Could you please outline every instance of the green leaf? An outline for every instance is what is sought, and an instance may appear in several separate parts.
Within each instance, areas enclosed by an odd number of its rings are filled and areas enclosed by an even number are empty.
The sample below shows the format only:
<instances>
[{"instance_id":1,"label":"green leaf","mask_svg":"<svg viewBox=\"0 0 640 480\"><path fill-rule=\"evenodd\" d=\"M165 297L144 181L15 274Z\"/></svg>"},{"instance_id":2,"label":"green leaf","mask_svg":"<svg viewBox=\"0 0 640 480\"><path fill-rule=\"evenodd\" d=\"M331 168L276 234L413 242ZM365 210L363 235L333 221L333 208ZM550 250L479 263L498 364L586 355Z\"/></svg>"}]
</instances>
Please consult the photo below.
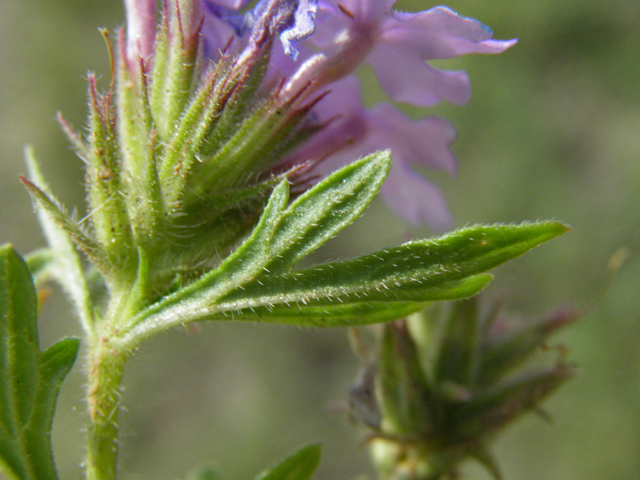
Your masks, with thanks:
<instances>
[{"instance_id":1,"label":"green leaf","mask_svg":"<svg viewBox=\"0 0 640 480\"><path fill-rule=\"evenodd\" d=\"M373 197L388 167L388 155L379 153L359 161L338 171L316 186L287 208L289 188L284 183L275 188L263 215L251 236L215 270L141 312L121 339L123 343L133 346L153 333L182 323L211 319L229 319L228 314L268 322L287 322L302 325L322 325L323 311L306 307L335 307L341 304L390 303L416 302L422 305L427 301L466 298L478 292L488 283L489 277L480 274L524 253L535 246L568 231L568 227L556 222L527 223L520 225L476 226L460 230L440 238L412 242L347 261L330 263L296 272L289 271L292 265L325 242L357 217ZM372 323L365 318L345 315L339 325L358 325ZM301 311L297 321L282 311L284 306ZM381 320L398 318L378 307L375 312Z\"/></svg>"},{"instance_id":2,"label":"green leaf","mask_svg":"<svg viewBox=\"0 0 640 480\"><path fill-rule=\"evenodd\" d=\"M79 340L72 338L61 340L43 352L39 349L37 327L37 302L36 293L26 263L10 246L0 247L0 345L9 347L0 349L0 470L19 480L53 480L57 479L51 447L50 436L56 400L62 382L74 363L79 347Z\"/></svg>"},{"instance_id":3,"label":"green leaf","mask_svg":"<svg viewBox=\"0 0 640 480\"><path fill-rule=\"evenodd\" d=\"M337 303L344 303L412 301L419 302L450 300L468 297L477 293L488 284L493 276L481 275L473 275L477 272L468 272L469 279L447 281L432 277L431 272L422 271L414 265L407 265L406 269L402 270L392 264L387 264L376 272L378 260L371 262L370 255L350 261L331 263L293 273L277 276L266 276L247 286L237 290L219 300L214 307L215 311L238 311L250 308L265 307L269 308L277 304L294 305L303 307L308 304L330 306Z\"/></svg>"},{"instance_id":4,"label":"green leaf","mask_svg":"<svg viewBox=\"0 0 640 480\"><path fill-rule=\"evenodd\" d=\"M263 267L273 275L290 270L299 260L318 248L359 217L377 194L388 173L391 162L391 154L388 150L375 153L341 169L298 198L283 215L271 240L272 260Z\"/></svg>"},{"instance_id":5,"label":"green leaf","mask_svg":"<svg viewBox=\"0 0 640 480\"><path fill-rule=\"evenodd\" d=\"M277 323L318 327L331 327L360 326L388 321L402 318L425 308L428 303L408 302L361 302L328 306L298 305L294 307L283 304L275 305L271 307L261 307L243 310L239 312L234 311L213 317L214 320L229 320Z\"/></svg>"},{"instance_id":6,"label":"green leaf","mask_svg":"<svg viewBox=\"0 0 640 480\"><path fill-rule=\"evenodd\" d=\"M339 302L344 303L370 301L415 301L420 302L468 297L482 288L466 288L456 291L462 285L454 283L486 271L522 254L537 245L567 231L567 227L554 221L516 225L478 226L460 230L440 238L413 242L344 262L330 263L298 272L281 275L265 275L219 299L200 314L213 313L226 310L240 311L247 308L270 307L276 304L318 304L329 305ZM486 284L488 279L480 277L472 281ZM451 294L452 285L456 295Z\"/></svg>"},{"instance_id":7,"label":"green leaf","mask_svg":"<svg viewBox=\"0 0 640 480\"><path fill-rule=\"evenodd\" d=\"M372 155L339 170L304 194L288 208L289 188L286 182L280 183L274 190L258 224L247 240L215 270L204 276L198 281L182 289L150 308L134 323L138 323L146 317L155 316L151 321L153 329L163 329L179 323L196 319L183 316L186 311L193 311L209 304L269 273L288 270L301 258L316 249L358 217L374 198L389 168L390 159L388 151ZM179 321L175 314L179 314L183 319Z\"/></svg>"},{"instance_id":8,"label":"green leaf","mask_svg":"<svg viewBox=\"0 0 640 480\"><path fill-rule=\"evenodd\" d=\"M284 303L238 310L238 305L221 303L216 306L220 313L211 313L193 320L246 321L300 325L315 327L334 327L361 326L395 320L406 317L423 309L428 305L428 301L457 299L475 295L491 281L492 275L487 274L472 277L459 282L455 282L439 289L433 289L430 296L424 295L424 302L398 302L394 301L334 303L328 302L311 302L305 305L301 303L294 305ZM153 333L168 327L166 321L174 321L169 315L179 315L179 310L170 310L167 316L162 312L156 317L150 317L123 337L122 342L131 346L135 345L141 337L148 337ZM187 317L181 317L183 324ZM175 318L180 322L180 316Z\"/></svg>"},{"instance_id":9,"label":"green leaf","mask_svg":"<svg viewBox=\"0 0 640 480\"><path fill-rule=\"evenodd\" d=\"M306 480L310 478L317 468L321 454L321 449L320 445L314 444L302 448L273 467L265 471L258 476L255 480Z\"/></svg>"}]
</instances>

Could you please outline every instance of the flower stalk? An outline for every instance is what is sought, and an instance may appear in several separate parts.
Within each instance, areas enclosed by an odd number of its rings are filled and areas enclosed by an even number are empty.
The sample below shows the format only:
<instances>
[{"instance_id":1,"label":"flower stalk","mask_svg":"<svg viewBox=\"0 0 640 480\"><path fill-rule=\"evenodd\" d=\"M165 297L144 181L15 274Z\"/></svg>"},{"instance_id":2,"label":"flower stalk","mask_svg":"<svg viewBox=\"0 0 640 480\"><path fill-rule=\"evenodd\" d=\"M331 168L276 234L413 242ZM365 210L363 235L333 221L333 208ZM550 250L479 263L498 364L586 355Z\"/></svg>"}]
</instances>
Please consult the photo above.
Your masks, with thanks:
<instances>
[{"instance_id":1,"label":"flower stalk","mask_svg":"<svg viewBox=\"0 0 640 480\"><path fill-rule=\"evenodd\" d=\"M97 342L90 346L87 400L90 423L88 428L87 441L86 476L88 480L115 480L119 445L118 440L118 419L121 395L121 384L124 366L127 358L126 354L115 351L111 344L111 337L106 334L97 338Z\"/></svg>"}]
</instances>

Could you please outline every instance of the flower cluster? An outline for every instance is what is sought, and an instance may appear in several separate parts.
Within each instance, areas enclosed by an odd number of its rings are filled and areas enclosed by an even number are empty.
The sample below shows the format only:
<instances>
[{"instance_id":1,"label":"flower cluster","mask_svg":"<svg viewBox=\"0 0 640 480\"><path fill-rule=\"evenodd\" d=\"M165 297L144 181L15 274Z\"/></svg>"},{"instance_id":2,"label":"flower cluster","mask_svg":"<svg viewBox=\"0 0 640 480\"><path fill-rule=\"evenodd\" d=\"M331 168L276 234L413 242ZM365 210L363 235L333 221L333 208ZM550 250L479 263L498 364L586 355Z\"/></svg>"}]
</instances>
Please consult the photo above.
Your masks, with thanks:
<instances>
[{"instance_id":1,"label":"flower cluster","mask_svg":"<svg viewBox=\"0 0 640 480\"><path fill-rule=\"evenodd\" d=\"M355 71L364 62L371 63L390 99L427 107L443 100L463 104L469 97L469 83L466 74L435 69L425 61L470 53L496 53L508 48L514 41L494 41L486 27L440 6L417 14L395 13L392 0L261 0L250 9L247 0L165 0L160 23L156 26L156 0L127 0L127 32L118 36L115 78L108 93L99 93L95 76L89 76L90 109L86 136L77 135L63 119L62 123L77 152L87 166L88 215L85 222L73 223L50 194L25 180L34 196L105 276L110 291L126 291L144 263L148 263L147 288L151 297L159 298L192 281L216 266L256 225L274 188L285 178L292 185L291 195L300 195L314 180L362 156L390 148L394 159L382 191L391 207L410 221L442 229L451 223L441 192L412 169L416 166L455 172L455 162L449 147L456 133L444 119L430 117L414 122L386 103L367 110L362 106Z\"/></svg>"},{"instance_id":2,"label":"flower cluster","mask_svg":"<svg viewBox=\"0 0 640 480\"><path fill-rule=\"evenodd\" d=\"M451 220L440 190L414 171L414 165L454 173L457 165L449 148L455 137L453 127L443 119L430 117L414 122L388 104L381 104L368 111L361 105L358 83L353 74L364 61L373 67L383 89L393 101L429 108L443 100L462 105L470 98L469 79L465 72L440 70L428 64L429 60L444 59L472 53L500 53L516 42L491 40L492 32L477 21L463 17L445 7L436 7L420 13L401 13L393 10L394 0L262 0L253 9L246 11L248 0L179 0L173 10L179 18L186 39L202 34L201 55L215 65L235 57L234 68L247 72L253 64L260 63L262 69L255 94L264 98L269 97L274 108L298 109L305 113L294 117L298 125L273 148L279 152L266 167L278 170L304 164L314 166L316 172L324 173L357 157L382 149L392 148L394 158L393 167L382 193L393 210L414 224L425 223L437 230L450 227ZM148 69L154 60L156 0L127 0L127 56L130 66L136 69L141 59ZM272 48L272 39L279 36L283 48ZM261 64L267 56L269 64ZM164 10L173 11L170 4Z\"/></svg>"}]
</instances>

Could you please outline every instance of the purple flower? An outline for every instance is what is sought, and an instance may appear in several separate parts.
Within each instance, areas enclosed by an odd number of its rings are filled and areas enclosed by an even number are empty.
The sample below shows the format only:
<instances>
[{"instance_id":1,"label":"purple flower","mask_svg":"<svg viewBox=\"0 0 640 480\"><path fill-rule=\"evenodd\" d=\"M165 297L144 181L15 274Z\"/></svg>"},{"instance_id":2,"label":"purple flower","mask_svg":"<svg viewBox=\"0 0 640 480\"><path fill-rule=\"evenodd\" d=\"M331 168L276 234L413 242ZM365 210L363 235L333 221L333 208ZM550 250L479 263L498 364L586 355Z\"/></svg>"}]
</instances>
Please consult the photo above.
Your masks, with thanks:
<instances>
[{"instance_id":1,"label":"purple flower","mask_svg":"<svg viewBox=\"0 0 640 480\"><path fill-rule=\"evenodd\" d=\"M299 53L296 46L297 42L302 40L312 35L315 29L315 18L318 0L261 0L254 9L245 16L245 23L248 27L253 29L252 36L256 38L264 32L268 34L277 33L282 43L285 53L295 61Z\"/></svg>"},{"instance_id":2,"label":"purple flower","mask_svg":"<svg viewBox=\"0 0 640 480\"><path fill-rule=\"evenodd\" d=\"M392 149L394 161L390 174L382 189L386 201L394 211L414 224L425 223L438 231L451 226L451 218L440 190L415 171L414 167L455 173L456 165L449 145L456 139L453 127L443 119L429 117L413 122L389 104L381 104L368 111L361 104L357 82L352 75L365 61L372 66L383 89L391 100L423 107L432 106L443 100L458 104L465 104L470 98L469 78L465 72L441 70L429 65L428 61L450 58L471 53L499 53L515 44L515 40L492 40L492 31L480 23L440 6L418 13L400 13L392 10L396 0L260 0L255 7L242 14L250 0L173 0L186 11L187 33L201 25L205 57L215 63L220 60L222 50L234 59L229 65L233 72L223 77L231 84L259 77L255 103L246 102L249 117L265 100L279 112L288 112L282 123L269 116L280 133L272 135L283 143L269 146L273 158L266 171L280 171L296 165L311 164L319 174L380 149ZM153 50L154 0L126 0L128 16L127 55L131 66L131 58L150 58ZM270 59L266 71L254 68L267 53ZM242 88L231 87L229 95L240 95ZM271 48L277 36L283 48ZM299 126L287 125L288 121L301 122Z\"/></svg>"},{"instance_id":3,"label":"purple flower","mask_svg":"<svg viewBox=\"0 0 640 480\"><path fill-rule=\"evenodd\" d=\"M156 0L125 0L127 23L127 37L126 54L129 67L133 72L138 67L140 59L146 60L152 55L156 29Z\"/></svg>"},{"instance_id":4,"label":"purple flower","mask_svg":"<svg viewBox=\"0 0 640 480\"><path fill-rule=\"evenodd\" d=\"M332 92L320 101L314 110L318 121L325 127L287 160L291 164L299 164L309 159L323 160L316 169L321 173L327 173L355 159L379 150L391 149L393 153L393 162L391 170L382 188L383 197L392 210L415 225L426 224L436 230L444 230L452 226L452 219L440 189L414 171L413 166L445 171L453 176L456 172L456 163L450 147L456 136L454 128L446 120L436 117L427 117L414 122L389 104L379 104L367 111L361 104L357 78L350 76L334 84Z\"/></svg>"},{"instance_id":5,"label":"purple flower","mask_svg":"<svg viewBox=\"0 0 640 480\"><path fill-rule=\"evenodd\" d=\"M338 2L326 0L321 5L322 14L319 19L317 33L310 39L321 51L308 59L286 88L295 91L311 81L318 85L325 86L353 72L365 61L372 65L384 90L392 100L426 107L433 105L444 99L460 105L466 103L470 96L469 79L465 72L439 70L427 64L428 60L444 59L471 53L499 53L514 45L517 40L503 41L492 40L492 31L477 21L459 15L446 7L436 7L420 13L400 13L390 10L396 0L342 0Z\"/></svg>"},{"instance_id":6,"label":"purple flower","mask_svg":"<svg viewBox=\"0 0 640 480\"><path fill-rule=\"evenodd\" d=\"M499 53L516 44L516 40L504 41L491 40L492 32L485 26L474 20L460 16L446 7L438 7L416 14L396 13L381 22L376 45L366 59L375 69L382 87L393 100L426 107L434 105L443 99L456 104L464 104L470 99L470 89L468 75L462 71L443 71L430 66L424 61L435 59L444 59L472 53ZM398 71L411 72L411 75L396 75Z\"/></svg>"},{"instance_id":7,"label":"purple flower","mask_svg":"<svg viewBox=\"0 0 640 480\"><path fill-rule=\"evenodd\" d=\"M206 57L214 60L218 60L221 51L230 46L231 42L242 34L243 16L238 14L237 10L246 4L248 0L201 0L203 8L204 16L202 34L204 41L204 52Z\"/></svg>"},{"instance_id":8,"label":"purple flower","mask_svg":"<svg viewBox=\"0 0 640 480\"><path fill-rule=\"evenodd\" d=\"M325 165L337 166L376 150L390 148L393 152L394 163L382 190L385 200L394 211L415 225L425 223L438 231L450 227L452 220L440 190L415 171L415 166L455 173L455 160L448 146L455 140L455 130L443 119L428 117L415 123L389 105L382 104L367 112L360 104L359 95L352 82L336 81L352 73L364 62L370 63L375 70L382 87L392 100L427 107L444 100L463 105L470 99L469 79L465 72L440 70L428 65L427 60L444 59L471 53L499 53L515 44L516 40L504 41L491 40L492 31L475 20L463 17L444 6L413 14L391 11L395 0L326 0L321 2L316 33L307 41L317 50L306 55L306 61L291 76L283 92L286 98L306 89L307 96L314 90L307 87L312 84L316 90L325 87L332 91L314 110L325 126L323 131L296 152L289 162L322 158ZM293 69L285 63L280 70L287 72Z\"/></svg>"},{"instance_id":9,"label":"purple flower","mask_svg":"<svg viewBox=\"0 0 640 480\"><path fill-rule=\"evenodd\" d=\"M231 11L236 11L245 6L250 0L203 0L206 4L214 5L220 7L225 8Z\"/></svg>"},{"instance_id":10,"label":"purple flower","mask_svg":"<svg viewBox=\"0 0 640 480\"><path fill-rule=\"evenodd\" d=\"M206 49L208 58L215 58L216 48L224 48L232 36L243 37L247 31L251 32L249 38L245 38L245 44L257 43L261 45L269 38L277 34L280 39L286 54L295 60L298 54L297 43L314 33L315 25L315 17L318 0L261 0L254 8L242 16L236 11L246 5L250 0L201 0L204 4L205 16L203 33L206 40Z\"/></svg>"},{"instance_id":11,"label":"purple flower","mask_svg":"<svg viewBox=\"0 0 640 480\"><path fill-rule=\"evenodd\" d=\"M201 31L204 42L205 56L214 60L218 60L220 51L229 45L231 40L240 35L244 17L236 12L252 0L178 0L171 0L165 3L165 7L171 14L175 14L175 9L179 9L183 29L188 37L193 35L202 26ZM126 54L130 69L135 69L139 64L140 59L147 60L152 56L156 32L156 22L157 0L125 0L127 20L127 47Z\"/></svg>"}]
</instances>

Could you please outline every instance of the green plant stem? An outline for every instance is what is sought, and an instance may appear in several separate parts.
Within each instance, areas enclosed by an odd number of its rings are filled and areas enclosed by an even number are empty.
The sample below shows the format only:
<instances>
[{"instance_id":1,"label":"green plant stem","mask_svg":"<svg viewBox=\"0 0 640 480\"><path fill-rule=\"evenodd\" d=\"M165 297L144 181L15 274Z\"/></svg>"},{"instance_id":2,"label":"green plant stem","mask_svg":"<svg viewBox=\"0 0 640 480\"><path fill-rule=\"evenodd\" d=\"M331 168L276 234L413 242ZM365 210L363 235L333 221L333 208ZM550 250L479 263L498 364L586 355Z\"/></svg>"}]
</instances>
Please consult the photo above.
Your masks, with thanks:
<instances>
[{"instance_id":1,"label":"green plant stem","mask_svg":"<svg viewBox=\"0 0 640 480\"><path fill-rule=\"evenodd\" d=\"M89 358L89 380L87 396L90 424L88 431L87 480L115 480L116 474L118 443L118 427L117 423L120 404L120 389L124 365L128 357L128 353L115 350L110 340L115 337L105 332L97 337L90 347Z\"/></svg>"}]
</instances>

